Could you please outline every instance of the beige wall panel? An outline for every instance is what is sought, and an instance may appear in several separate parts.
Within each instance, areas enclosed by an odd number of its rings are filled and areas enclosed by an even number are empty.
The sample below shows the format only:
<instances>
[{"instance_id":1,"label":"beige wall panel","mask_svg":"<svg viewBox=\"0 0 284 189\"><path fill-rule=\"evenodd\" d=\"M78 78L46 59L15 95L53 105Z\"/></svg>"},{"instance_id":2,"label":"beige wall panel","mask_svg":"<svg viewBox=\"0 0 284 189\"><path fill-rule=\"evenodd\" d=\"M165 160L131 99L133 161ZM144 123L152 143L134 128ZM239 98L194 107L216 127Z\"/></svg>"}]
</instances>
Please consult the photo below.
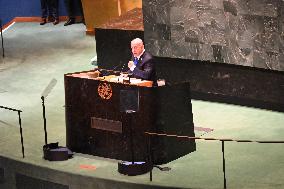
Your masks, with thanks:
<instances>
[{"instance_id":1,"label":"beige wall panel","mask_svg":"<svg viewBox=\"0 0 284 189\"><path fill-rule=\"evenodd\" d=\"M120 2L121 14L125 13L126 12L135 8L142 8L142 0L119 0Z\"/></svg>"},{"instance_id":2,"label":"beige wall panel","mask_svg":"<svg viewBox=\"0 0 284 189\"><path fill-rule=\"evenodd\" d=\"M118 5L118 0L82 0L82 4L84 13L85 20L87 32L89 31L93 31L95 27L96 27L106 22L112 18L118 17L119 16Z\"/></svg>"}]
</instances>

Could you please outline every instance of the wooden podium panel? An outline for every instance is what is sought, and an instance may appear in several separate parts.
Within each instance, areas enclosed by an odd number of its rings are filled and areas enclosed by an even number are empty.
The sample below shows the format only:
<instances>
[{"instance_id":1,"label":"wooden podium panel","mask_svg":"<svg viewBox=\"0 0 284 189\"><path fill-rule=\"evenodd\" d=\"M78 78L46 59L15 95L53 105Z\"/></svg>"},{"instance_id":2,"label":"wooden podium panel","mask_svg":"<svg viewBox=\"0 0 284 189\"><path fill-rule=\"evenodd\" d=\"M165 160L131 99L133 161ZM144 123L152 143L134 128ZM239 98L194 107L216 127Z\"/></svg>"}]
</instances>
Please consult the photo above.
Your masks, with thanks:
<instances>
[{"instance_id":1,"label":"wooden podium panel","mask_svg":"<svg viewBox=\"0 0 284 189\"><path fill-rule=\"evenodd\" d=\"M121 12L121 14L123 14L127 12L136 8L141 8L142 10L142 0L119 0L119 4Z\"/></svg>"},{"instance_id":2,"label":"wooden podium panel","mask_svg":"<svg viewBox=\"0 0 284 189\"><path fill-rule=\"evenodd\" d=\"M126 12L135 8L142 8L142 0L82 0L82 4L84 15L86 27L87 32L90 33L94 32L94 28L99 26L114 18L115 18Z\"/></svg>"},{"instance_id":3,"label":"wooden podium panel","mask_svg":"<svg viewBox=\"0 0 284 189\"><path fill-rule=\"evenodd\" d=\"M111 19L119 16L118 7L118 0L82 0L82 4L84 15L87 32L95 31L94 30L94 28L106 22Z\"/></svg>"},{"instance_id":4,"label":"wooden podium panel","mask_svg":"<svg viewBox=\"0 0 284 189\"><path fill-rule=\"evenodd\" d=\"M103 157L131 161L131 155L130 136L131 126L133 130L134 148L133 147L135 161L145 161L147 154L147 145L148 139L144 133L145 131L194 136L190 95L188 83L180 84L174 86L148 87L118 83L102 81L89 78L82 78L77 75L65 74L65 88L67 147L76 152L85 153ZM154 162L158 164L165 163L187 154L195 150L195 141L185 141L162 137L154 137L152 141L154 153ZM128 91L137 94L137 99L130 103L137 103L138 107L136 112L131 114L126 113L123 100L122 100ZM102 86L107 86L107 90L104 90L103 93L99 93Z\"/></svg>"}]
</instances>

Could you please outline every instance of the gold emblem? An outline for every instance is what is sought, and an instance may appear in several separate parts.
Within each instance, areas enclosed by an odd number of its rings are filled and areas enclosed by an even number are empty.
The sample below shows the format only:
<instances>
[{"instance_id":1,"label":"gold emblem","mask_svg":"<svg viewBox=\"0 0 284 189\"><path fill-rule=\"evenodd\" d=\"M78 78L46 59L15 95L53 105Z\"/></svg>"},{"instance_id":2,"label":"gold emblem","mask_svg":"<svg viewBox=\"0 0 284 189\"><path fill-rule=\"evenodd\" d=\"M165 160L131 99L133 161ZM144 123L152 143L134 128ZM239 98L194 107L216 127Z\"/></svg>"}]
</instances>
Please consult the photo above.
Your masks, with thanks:
<instances>
[{"instance_id":1,"label":"gold emblem","mask_svg":"<svg viewBox=\"0 0 284 189\"><path fill-rule=\"evenodd\" d=\"M101 98L104 99L108 100L109 99L112 97L112 89L110 84L104 83L100 83L98 87L98 93Z\"/></svg>"}]
</instances>

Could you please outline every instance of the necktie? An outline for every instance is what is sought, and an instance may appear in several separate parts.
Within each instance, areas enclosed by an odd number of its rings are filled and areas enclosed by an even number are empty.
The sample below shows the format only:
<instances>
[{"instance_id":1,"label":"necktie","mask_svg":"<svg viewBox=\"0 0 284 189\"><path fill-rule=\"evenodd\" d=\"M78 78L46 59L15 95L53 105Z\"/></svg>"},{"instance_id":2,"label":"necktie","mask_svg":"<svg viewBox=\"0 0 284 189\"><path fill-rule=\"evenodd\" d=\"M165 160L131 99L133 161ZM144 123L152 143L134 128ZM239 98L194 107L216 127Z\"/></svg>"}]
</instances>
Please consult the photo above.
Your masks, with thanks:
<instances>
[{"instance_id":1,"label":"necktie","mask_svg":"<svg viewBox=\"0 0 284 189\"><path fill-rule=\"evenodd\" d=\"M133 61L135 66L137 66L138 62L138 58L136 57L134 57L134 61Z\"/></svg>"}]
</instances>

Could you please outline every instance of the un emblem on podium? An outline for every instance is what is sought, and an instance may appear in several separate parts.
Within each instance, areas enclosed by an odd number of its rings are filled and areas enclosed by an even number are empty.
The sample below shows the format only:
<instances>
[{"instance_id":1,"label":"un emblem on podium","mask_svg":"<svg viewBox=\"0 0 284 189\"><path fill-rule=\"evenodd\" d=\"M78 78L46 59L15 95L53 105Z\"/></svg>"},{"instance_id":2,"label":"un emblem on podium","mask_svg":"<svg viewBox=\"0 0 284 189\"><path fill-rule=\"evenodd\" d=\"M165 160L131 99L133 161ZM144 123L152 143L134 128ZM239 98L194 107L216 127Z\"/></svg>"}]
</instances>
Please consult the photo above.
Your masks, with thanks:
<instances>
[{"instance_id":1,"label":"un emblem on podium","mask_svg":"<svg viewBox=\"0 0 284 189\"><path fill-rule=\"evenodd\" d=\"M104 99L108 100L109 99L112 97L112 89L110 84L106 83L100 83L98 87L98 93L101 98Z\"/></svg>"}]
</instances>

